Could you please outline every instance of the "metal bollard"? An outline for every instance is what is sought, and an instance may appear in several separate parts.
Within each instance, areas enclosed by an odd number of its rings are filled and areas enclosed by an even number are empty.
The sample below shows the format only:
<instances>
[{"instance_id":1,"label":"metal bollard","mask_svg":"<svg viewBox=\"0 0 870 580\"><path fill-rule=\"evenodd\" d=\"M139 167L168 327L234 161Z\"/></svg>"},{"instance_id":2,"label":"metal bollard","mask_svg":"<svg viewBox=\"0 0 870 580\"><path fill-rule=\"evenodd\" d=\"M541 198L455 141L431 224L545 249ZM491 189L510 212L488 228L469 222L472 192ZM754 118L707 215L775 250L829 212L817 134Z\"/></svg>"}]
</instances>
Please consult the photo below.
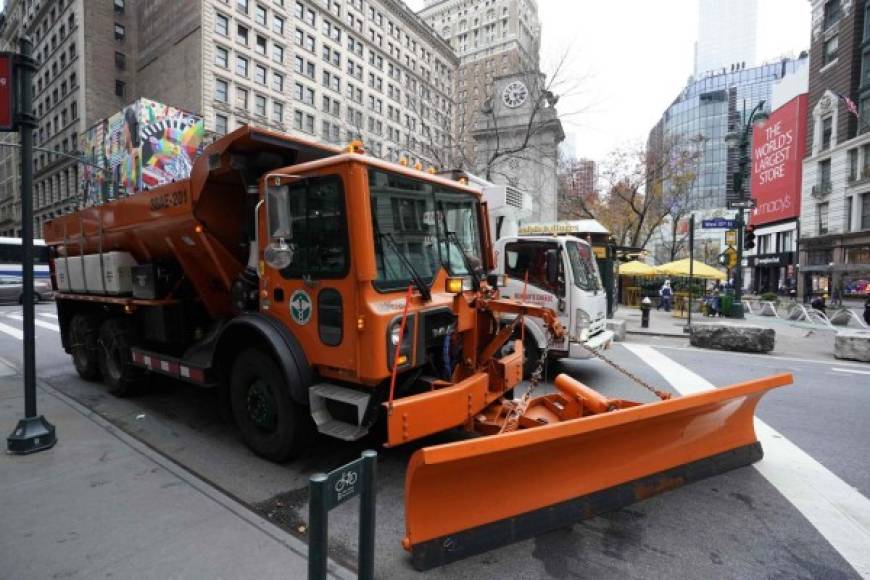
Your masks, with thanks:
<instances>
[{"instance_id":1,"label":"metal bollard","mask_svg":"<svg viewBox=\"0 0 870 580\"><path fill-rule=\"evenodd\" d=\"M333 508L358 495L360 496L360 515L358 557L358 579L363 580L374 580L374 570L376 474L377 453L372 450L365 450L359 459L338 468L329 473L319 473L310 477L309 528L309 580L324 580L327 576L328 548L328 512Z\"/></svg>"},{"instance_id":2,"label":"metal bollard","mask_svg":"<svg viewBox=\"0 0 870 580\"><path fill-rule=\"evenodd\" d=\"M651 304L649 297L644 297L640 306L641 312L641 328L648 328L649 324Z\"/></svg>"}]
</instances>

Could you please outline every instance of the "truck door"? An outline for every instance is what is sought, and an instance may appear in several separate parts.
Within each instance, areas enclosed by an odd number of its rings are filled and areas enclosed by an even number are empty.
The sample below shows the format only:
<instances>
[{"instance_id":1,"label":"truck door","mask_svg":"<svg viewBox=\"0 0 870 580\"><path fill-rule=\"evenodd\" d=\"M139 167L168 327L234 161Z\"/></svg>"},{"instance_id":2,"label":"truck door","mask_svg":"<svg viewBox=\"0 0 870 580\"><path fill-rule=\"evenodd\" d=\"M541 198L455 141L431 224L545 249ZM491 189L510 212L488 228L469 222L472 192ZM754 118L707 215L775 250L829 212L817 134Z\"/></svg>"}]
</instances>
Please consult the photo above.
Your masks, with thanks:
<instances>
[{"instance_id":1,"label":"truck door","mask_svg":"<svg viewBox=\"0 0 870 580\"><path fill-rule=\"evenodd\" d=\"M284 262L277 268L266 265L267 290L271 303L270 312L284 323L299 340L310 364L327 364L334 368L355 369L355 348L350 321L355 320L355 285L351 278L350 255L344 180L338 173L299 179L282 188L269 188L267 195L268 244L286 251Z\"/></svg>"}]
</instances>

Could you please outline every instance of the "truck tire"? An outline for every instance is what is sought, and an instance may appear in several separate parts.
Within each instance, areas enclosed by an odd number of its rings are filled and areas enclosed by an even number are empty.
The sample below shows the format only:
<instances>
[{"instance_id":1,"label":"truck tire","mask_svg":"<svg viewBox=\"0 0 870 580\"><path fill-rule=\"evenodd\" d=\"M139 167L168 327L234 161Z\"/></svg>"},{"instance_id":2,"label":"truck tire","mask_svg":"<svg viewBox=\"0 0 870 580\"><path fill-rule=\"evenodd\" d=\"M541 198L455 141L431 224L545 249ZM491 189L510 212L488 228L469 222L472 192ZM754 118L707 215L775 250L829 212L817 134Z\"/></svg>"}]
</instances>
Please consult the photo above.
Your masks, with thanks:
<instances>
[{"instance_id":1,"label":"truck tire","mask_svg":"<svg viewBox=\"0 0 870 580\"><path fill-rule=\"evenodd\" d=\"M233 415L247 445L257 455L277 463L285 462L299 454L311 441L313 434L313 425L307 408L293 401L283 373L272 357L256 348L249 348L240 353L233 364L230 380L230 396Z\"/></svg>"},{"instance_id":2,"label":"truck tire","mask_svg":"<svg viewBox=\"0 0 870 580\"><path fill-rule=\"evenodd\" d=\"M68 336L69 347L75 368L80 377L89 381L100 379L99 352L98 338L99 334L99 320L94 315L76 314L71 320L69 325Z\"/></svg>"},{"instance_id":3,"label":"truck tire","mask_svg":"<svg viewBox=\"0 0 870 580\"><path fill-rule=\"evenodd\" d=\"M145 371L133 365L131 347L134 343L133 329L127 319L120 317L108 318L101 326L99 334L99 366L104 382L112 394L119 397L127 397L136 393L144 383Z\"/></svg>"}]
</instances>

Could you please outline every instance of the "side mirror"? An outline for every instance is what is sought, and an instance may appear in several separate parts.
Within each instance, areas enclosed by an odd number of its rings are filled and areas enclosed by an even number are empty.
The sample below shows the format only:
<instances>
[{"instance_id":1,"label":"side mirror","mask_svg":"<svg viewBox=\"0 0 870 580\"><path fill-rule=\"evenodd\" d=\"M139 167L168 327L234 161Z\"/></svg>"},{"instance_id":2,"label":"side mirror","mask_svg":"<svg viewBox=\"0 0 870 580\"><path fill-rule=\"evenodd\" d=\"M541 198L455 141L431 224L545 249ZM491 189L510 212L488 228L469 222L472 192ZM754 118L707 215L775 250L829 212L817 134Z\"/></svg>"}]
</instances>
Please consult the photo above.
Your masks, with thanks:
<instances>
[{"instance_id":1,"label":"side mirror","mask_svg":"<svg viewBox=\"0 0 870 580\"><path fill-rule=\"evenodd\" d=\"M558 282L558 278L559 260L560 258L558 250L554 249L546 250L547 279L549 283L554 284Z\"/></svg>"},{"instance_id":2,"label":"side mirror","mask_svg":"<svg viewBox=\"0 0 870 580\"><path fill-rule=\"evenodd\" d=\"M278 238L270 243L266 248L264 254L264 261L272 268L280 270L286 268L293 262L294 252L292 247L282 238Z\"/></svg>"}]
</instances>

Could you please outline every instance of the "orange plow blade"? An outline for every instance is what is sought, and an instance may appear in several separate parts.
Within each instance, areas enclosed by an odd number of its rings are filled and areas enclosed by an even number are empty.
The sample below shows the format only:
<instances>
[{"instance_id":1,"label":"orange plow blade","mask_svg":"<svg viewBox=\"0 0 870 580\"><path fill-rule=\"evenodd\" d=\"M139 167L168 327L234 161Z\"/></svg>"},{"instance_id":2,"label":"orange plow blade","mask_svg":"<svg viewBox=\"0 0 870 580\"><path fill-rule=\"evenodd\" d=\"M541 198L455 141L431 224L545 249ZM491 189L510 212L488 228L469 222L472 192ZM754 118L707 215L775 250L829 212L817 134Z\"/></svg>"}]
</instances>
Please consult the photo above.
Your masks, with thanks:
<instances>
[{"instance_id":1,"label":"orange plow blade","mask_svg":"<svg viewBox=\"0 0 870 580\"><path fill-rule=\"evenodd\" d=\"M769 390L792 383L791 374L780 374L709 391L517 431L419 449L410 460L405 481L406 549L411 551L414 568L423 570L517 541L622 507L675 487L755 462L763 456L754 431L754 410L761 396Z\"/></svg>"}]
</instances>

